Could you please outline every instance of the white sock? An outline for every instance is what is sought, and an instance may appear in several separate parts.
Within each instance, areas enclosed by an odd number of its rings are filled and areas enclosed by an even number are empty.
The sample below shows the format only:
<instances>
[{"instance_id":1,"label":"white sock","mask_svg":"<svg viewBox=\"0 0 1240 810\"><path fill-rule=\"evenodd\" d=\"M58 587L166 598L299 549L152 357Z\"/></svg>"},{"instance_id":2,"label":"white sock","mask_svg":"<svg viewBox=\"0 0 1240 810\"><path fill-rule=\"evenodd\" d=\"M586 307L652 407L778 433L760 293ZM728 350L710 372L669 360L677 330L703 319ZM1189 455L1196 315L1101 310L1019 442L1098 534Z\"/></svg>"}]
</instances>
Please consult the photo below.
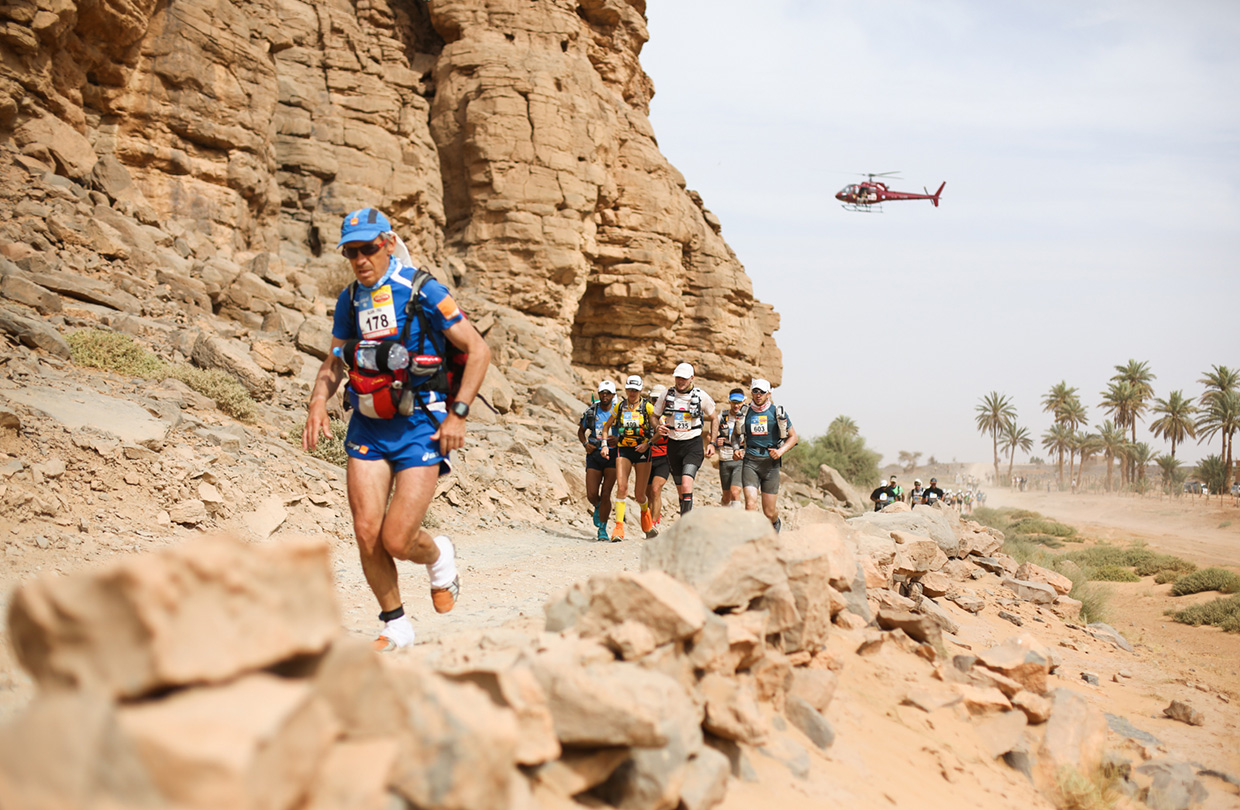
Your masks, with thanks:
<instances>
[{"instance_id":1,"label":"white sock","mask_svg":"<svg viewBox=\"0 0 1240 810\"><path fill-rule=\"evenodd\" d=\"M398 647L403 647L413 644L415 639L415 632L408 615L403 615L385 623L381 635L387 638Z\"/></svg>"},{"instance_id":2,"label":"white sock","mask_svg":"<svg viewBox=\"0 0 1240 810\"><path fill-rule=\"evenodd\" d=\"M441 553L437 561L426 566L430 577L430 584L432 588L447 588L457 576L457 570L454 547L447 536L442 535L434 537L433 541Z\"/></svg>"}]
</instances>

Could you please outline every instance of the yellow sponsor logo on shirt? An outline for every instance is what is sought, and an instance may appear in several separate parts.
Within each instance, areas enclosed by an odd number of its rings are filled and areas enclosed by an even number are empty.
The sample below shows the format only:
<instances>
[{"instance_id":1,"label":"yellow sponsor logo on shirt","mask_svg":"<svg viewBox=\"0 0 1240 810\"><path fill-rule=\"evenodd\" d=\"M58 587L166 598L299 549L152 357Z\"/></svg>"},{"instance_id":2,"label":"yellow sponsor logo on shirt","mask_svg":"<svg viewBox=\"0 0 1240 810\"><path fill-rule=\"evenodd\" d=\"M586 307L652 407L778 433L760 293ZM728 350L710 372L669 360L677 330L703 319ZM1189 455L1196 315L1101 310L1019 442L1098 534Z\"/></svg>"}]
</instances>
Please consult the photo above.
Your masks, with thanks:
<instances>
[{"instance_id":1,"label":"yellow sponsor logo on shirt","mask_svg":"<svg viewBox=\"0 0 1240 810\"><path fill-rule=\"evenodd\" d=\"M389 286L385 285L371 294L372 304L376 307L386 305L392 302L392 294Z\"/></svg>"}]
</instances>

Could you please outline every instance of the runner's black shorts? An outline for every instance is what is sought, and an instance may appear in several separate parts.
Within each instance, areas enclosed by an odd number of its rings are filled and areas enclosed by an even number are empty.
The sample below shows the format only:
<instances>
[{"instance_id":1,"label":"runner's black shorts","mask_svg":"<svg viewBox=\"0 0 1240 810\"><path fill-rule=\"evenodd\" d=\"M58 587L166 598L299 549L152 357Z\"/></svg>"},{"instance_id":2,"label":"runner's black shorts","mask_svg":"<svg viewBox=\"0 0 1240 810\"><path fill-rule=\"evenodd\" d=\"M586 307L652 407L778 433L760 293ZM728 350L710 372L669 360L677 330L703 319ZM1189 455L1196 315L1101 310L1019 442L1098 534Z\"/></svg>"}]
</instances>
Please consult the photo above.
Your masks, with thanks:
<instances>
[{"instance_id":1,"label":"runner's black shorts","mask_svg":"<svg viewBox=\"0 0 1240 810\"><path fill-rule=\"evenodd\" d=\"M586 470L598 470L602 471L615 469L615 463L616 459L615 448L612 448L609 456L605 460L598 449L586 455Z\"/></svg>"},{"instance_id":2,"label":"runner's black shorts","mask_svg":"<svg viewBox=\"0 0 1240 810\"><path fill-rule=\"evenodd\" d=\"M779 490L781 461L777 459L773 460L768 456L759 456L747 455L743 461L742 482L744 487L758 489L764 494L777 494Z\"/></svg>"},{"instance_id":3,"label":"runner's black shorts","mask_svg":"<svg viewBox=\"0 0 1240 810\"><path fill-rule=\"evenodd\" d=\"M618 447L613 450L613 455L617 455L624 458L634 464L646 463L650 461L650 457L649 450L639 453L635 447Z\"/></svg>"},{"instance_id":4,"label":"runner's black shorts","mask_svg":"<svg viewBox=\"0 0 1240 810\"><path fill-rule=\"evenodd\" d=\"M651 457L651 479L657 478L661 478L665 480L670 477L670 464L667 453L665 451L663 454Z\"/></svg>"},{"instance_id":5,"label":"runner's black shorts","mask_svg":"<svg viewBox=\"0 0 1240 810\"><path fill-rule=\"evenodd\" d=\"M670 468L674 482L678 484L684 475L695 479L698 470L704 462L704 452L701 436L681 440L669 439L667 443Z\"/></svg>"},{"instance_id":6,"label":"runner's black shorts","mask_svg":"<svg viewBox=\"0 0 1240 810\"><path fill-rule=\"evenodd\" d=\"M742 460L721 460L719 464L720 480L722 489L726 491L734 487L739 488L742 486Z\"/></svg>"}]
</instances>

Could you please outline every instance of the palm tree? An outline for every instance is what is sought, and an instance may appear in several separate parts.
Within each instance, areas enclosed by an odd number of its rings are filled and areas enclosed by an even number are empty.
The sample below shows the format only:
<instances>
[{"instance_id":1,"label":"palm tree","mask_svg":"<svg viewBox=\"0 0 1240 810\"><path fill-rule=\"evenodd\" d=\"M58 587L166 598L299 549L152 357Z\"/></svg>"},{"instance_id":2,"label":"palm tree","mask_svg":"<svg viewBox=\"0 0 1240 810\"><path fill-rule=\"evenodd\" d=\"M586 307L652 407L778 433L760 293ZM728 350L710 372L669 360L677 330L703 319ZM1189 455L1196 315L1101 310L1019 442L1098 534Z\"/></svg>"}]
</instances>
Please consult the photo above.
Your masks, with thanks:
<instances>
[{"instance_id":1,"label":"palm tree","mask_svg":"<svg viewBox=\"0 0 1240 810\"><path fill-rule=\"evenodd\" d=\"M1173 485L1176 478L1176 474L1181 464L1181 463L1174 455L1160 454L1154 460L1160 468L1162 473L1162 480L1165 492L1169 495L1175 494Z\"/></svg>"},{"instance_id":2,"label":"palm tree","mask_svg":"<svg viewBox=\"0 0 1240 810\"><path fill-rule=\"evenodd\" d=\"M1075 392L1060 412L1061 421L1068 426L1074 435L1079 428L1087 422L1087 410L1078 397ZM1069 446L1069 478L1072 479L1073 462L1077 448L1074 441Z\"/></svg>"},{"instance_id":3,"label":"palm tree","mask_svg":"<svg viewBox=\"0 0 1240 810\"><path fill-rule=\"evenodd\" d=\"M844 415L839 415L830 424L828 428L828 433L838 433L847 436L855 436L859 435L859 429L854 420L849 417Z\"/></svg>"},{"instance_id":4,"label":"palm tree","mask_svg":"<svg viewBox=\"0 0 1240 810\"><path fill-rule=\"evenodd\" d=\"M1080 463L1077 476L1083 483L1085 466L1092 457L1103 450L1103 444L1098 434L1078 432L1073 440L1080 458Z\"/></svg>"},{"instance_id":5,"label":"palm tree","mask_svg":"<svg viewBox=\"0 0 1240 810\"><path fill-rule=\"evenodd\" d=\"M1065 380L1051 387L1048 393L1042 398L1043 412L1051 413L1055 422L1062 421L1061 414L1066 405L1077 396L1077 389L1068 386Z\"/></svg>"},{"instance_id":6,"label":"palm tree","mask_svg":"<svg viewBox=\"0 0 1240 810\"><path fill-rule=\"evenodd\" d=\"M1225 366L1213 365L1211 372L1206 372L1203 378L1198 381L1204 385L1206 389L1200 399L1201 406L1207 406L1210 400L1215 394L1240 389L1240 370L1234 370Z\"/></svg>"},{"instance_id":7,"label":"palm tree","mask_svg":"<svg viewBox=\"0 0 1240 810\"><path fill-rule=\"evenodd\" d=\"M1009 454L1009 465L1008 480L1011 480L1014 461L1014 455L1017 449L1027 452L1033 447L1033 440L1027 428L1017 427L1014 422L1009 422L1003 432L1003 438L1001 444L1002 449Z\"/></svg>"},{"instance_id":8,"label":"palm tree","mask_svg":"<svg viewBox=\"0 0 1240 810\"><path fill-rule=\"evenodd\" d=\"M1194 416L1198 411L1190 399L1186 399L1181 390L1171 391L1168 399L1156 398L1152 412L1160 417L1151 423L1150 428L1155 436L1169 441L1171 445L1171 457L1174 458L1177 444L1182 443L1186 437L1196 438L1196 424Z\"/></svg>"},{"instance_id":9,"label":"palm tree","mask_svg":"<svg viewBox=\"0 0 1240 810\"><path fill-rule=\"evenodd\" d=\"M1148 443L1129 443L1129 456L1135 466L1138 482L1144 482L1148 465L1153 459L1155 455Z\"/></svg>"},{"instance_id":10,"label":"palm tree","mask_svg":"<svg viewBox=\"0 0 1240 810\"><path fill-rule=\"evenodd\" d=\"M1149 362L1139 362L1134 359L1130 359L1127 364L1114 366L1117 373L1110 380L1117 382L1125 382L1132 387L1133 395L1129 425L1131 429L1131 443L1136 444L1136 424L1147 407L1147 401L1153 397L1153 389L1151 383L1156 377L1149 369ZM1130 481L1134 476L1135 471L1130 469L1129 476Z\"/></svg>"},{"instance_id":11,"label":"palm tree","mask_svg":"<svg viewBox=\"0 0 1240 810\"><path fill-rule=\"evenodd\" d=\"M1072 430L1065 423L1055 423L1042 437L1042 447L1049 453L1058 454L1058 464L1059 486L1063 489L1063 462L1064 452L1070 447L1073 436Z\"/></svg>"},{"instance_id":12,"label":"palm tree","mask_svg":"<svg viewBox=\"0 0 1240 810\"><path fill-rule=\"evenodd\" d=\"M1213 403L1219 404L1217 417L1222 418L1227 410L1227 406L1221 404L1220 400L1230 393L1240 390L1240 371L1216 364L1199 381L1207 388L1199 400L1204 410L1209 410ZM1227 483L1230 484L1230 475L1232 458L1231 445L1231 436L1220 428L1217 432L1223 432L1223 440L1222 457L1227 461Z\"/></svg>"},{"instance_id":13,"label":"palm tree","mask_svg":"<svg viewBox=\"0 0 1240 810\"><path fill-rule=\"evenodd\" d=\"M1200 435L1199 441L1210 439L1217 433L1222 435L1223 451L1221 457L1224 468L1222 488L1224 492L1229 490L1231 483L1232 454L1234 434L1240 430L1240 393L1234 390L1213 392L1202 414L1196 424L1196 429Z\"/></svg>"},{"instance_id":14,"label":"palm tree","mask_svg":"<svg viewBox=\"0 0 1240 810\"><path fill-rule=\"evenodd\" d=\"M992 437L993 447L993 458L995 481L997 486L999 479L999 460L998 439L1005 429L1008 423L1013 422L1016 416L1016 410L1010 399L1006 396L993 391L983 397L975 409L977 413L975 420L977 428L982 435L989 433Z\"/></svg>"},{"instance_id":15,"label":"palm tree","mask_svg":"<svg viewBox=\"0 0 1240 810\"><path fill-rule=\"evenodd\" d=\"M1099 441L1099 448L1103 453L1106 464L1106 489L1108 493L1112 490L1112 478L1113 462L1123 451L1126 444L1126 437L1121 427L1115 424L1110 420L1106 420L1103 425L1099 427L1098 437Z\"/></svg>"}]
</instances>

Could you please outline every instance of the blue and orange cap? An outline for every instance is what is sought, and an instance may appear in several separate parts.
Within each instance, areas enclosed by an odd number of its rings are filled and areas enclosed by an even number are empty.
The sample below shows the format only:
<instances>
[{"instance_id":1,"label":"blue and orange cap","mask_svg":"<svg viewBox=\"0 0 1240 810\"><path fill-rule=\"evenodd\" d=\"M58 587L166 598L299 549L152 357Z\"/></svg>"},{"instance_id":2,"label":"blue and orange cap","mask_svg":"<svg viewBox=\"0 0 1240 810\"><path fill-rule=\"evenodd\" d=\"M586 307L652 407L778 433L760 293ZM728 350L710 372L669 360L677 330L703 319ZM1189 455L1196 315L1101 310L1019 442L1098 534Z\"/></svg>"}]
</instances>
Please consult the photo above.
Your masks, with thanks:
<instances>
[{"instance_id":1,"label":"blue and orange cap","mask_svg":"<svg viewBox=\"0 0 1240 810\"><path fill-rule=\"evenodd\" d=\"M369 242L392 230L390 222L384 214L373 208L363 208L351 212L345 216L341 228L341 236L338 247L350 242Z\"/></svg>"}]
</instances>

